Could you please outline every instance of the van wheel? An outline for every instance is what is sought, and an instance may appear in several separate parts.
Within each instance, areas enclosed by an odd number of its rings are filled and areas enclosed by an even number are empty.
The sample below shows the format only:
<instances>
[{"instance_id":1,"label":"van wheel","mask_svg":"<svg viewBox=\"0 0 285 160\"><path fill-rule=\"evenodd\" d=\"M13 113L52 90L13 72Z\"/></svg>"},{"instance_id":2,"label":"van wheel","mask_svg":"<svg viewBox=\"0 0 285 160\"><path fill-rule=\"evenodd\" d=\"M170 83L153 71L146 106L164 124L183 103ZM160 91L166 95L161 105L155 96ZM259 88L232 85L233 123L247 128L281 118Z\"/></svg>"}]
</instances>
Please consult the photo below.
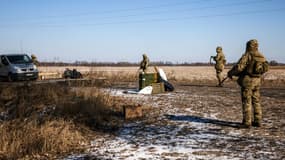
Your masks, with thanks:
<instances>
[{"instance_id":1,"label":"van wheel","mask_svg":"<svg viewBox=\"0 0 285 160\"><path fill-rule=\"evenodd\" d=\"M13 82L12 74L10 73L9 72L7 79L8 82Z\"/></svg>"}]
</instances>

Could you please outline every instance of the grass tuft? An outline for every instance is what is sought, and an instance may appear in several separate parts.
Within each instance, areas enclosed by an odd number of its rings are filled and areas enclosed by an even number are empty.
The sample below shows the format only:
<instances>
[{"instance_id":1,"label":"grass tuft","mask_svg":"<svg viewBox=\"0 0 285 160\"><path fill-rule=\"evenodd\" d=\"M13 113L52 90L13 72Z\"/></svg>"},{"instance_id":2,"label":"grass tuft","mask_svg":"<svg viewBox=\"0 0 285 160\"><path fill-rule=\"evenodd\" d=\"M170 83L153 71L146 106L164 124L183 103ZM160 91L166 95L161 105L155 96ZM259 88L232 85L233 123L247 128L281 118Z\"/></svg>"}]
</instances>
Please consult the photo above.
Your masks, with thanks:
<instances>
[{"instance_id":1,"label":"grass tuft","mask_svg":"<svg viewBox=\"0 0 285 160\"><path fill-rule=\"evenodd\" d=\"M113 131L121 126L122 119L120 116L119 110L114 108L114 99L107 93L102 93L99 89L93 88L86 90L81 87L76 88L54 84L40 84L42 85L18 86L5 87L1 89L0 98L0 159L52 159L72 153L82 153L89 144L91 136L100 131Z\"/></svg>"}]
</instances>

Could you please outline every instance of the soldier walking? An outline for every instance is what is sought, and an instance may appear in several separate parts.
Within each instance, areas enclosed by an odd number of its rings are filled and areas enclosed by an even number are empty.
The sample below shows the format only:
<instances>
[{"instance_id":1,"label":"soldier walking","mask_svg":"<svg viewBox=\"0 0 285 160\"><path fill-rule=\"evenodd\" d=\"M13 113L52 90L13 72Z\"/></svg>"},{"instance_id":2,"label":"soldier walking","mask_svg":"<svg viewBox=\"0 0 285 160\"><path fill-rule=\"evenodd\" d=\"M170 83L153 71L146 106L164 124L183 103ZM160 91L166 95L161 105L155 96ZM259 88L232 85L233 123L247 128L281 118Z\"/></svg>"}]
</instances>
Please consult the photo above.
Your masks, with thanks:
<instances>
[{"instance_id":1,"label":"soldier walking","mask_svg":"<svg viewBox=\"0 0 285 160\"><path fill-rule=\"evenodd\" d=\"M215 55L217 56L213 56L210 58L213 58L216 63L215 66L216 72L216 76L218 80L218 85L216 86L221 87L222 87L222 81L223 77L222 73L224 69L224 66L226 62L225 56L222 51L222 47L218 46L216 49L217 54Z\"/></svg>"},{"instance_id":2,"label":"soldier walking","mask_svg":"<svg viewBox=\"0 0 285 160\"><path fill-rule=\"evenodd\" d=\"M268 63L265 58L258 50L258 41L254 39L247 42L246 47L246 51L239 60L237 64L228 72L228 77L232 79L232 76L238 76L238 81L237 81L241 88L242 105L243 115L243 119L242 121L243 127L249 128L252 126L260 127L262 119L262 110L260 102L260 93L261 77L264 73L268 71L268 67L269 67Z\"/></svg>"}]
</instances>

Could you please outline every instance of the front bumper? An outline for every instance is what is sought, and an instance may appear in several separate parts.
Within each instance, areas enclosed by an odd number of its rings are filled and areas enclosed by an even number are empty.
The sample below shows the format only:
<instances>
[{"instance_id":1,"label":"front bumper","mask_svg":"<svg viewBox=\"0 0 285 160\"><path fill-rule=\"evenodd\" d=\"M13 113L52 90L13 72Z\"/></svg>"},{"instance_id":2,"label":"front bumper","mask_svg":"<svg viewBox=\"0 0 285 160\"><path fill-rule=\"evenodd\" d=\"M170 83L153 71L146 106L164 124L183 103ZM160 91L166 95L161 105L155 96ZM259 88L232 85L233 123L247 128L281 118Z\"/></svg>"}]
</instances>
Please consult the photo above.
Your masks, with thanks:
<instances>
[{"instance_id":1,"label":"front bumper","mask_svg":"<svg viewBox=\"0 0 285 160\"><path fill-rule=\"evenodd\" d=\"M16 81L21 80L34 80L38 79L38 72L29 72L25 73L15 73L11 74L11 76L12 80Z\"/></svg>"}]
</instances>

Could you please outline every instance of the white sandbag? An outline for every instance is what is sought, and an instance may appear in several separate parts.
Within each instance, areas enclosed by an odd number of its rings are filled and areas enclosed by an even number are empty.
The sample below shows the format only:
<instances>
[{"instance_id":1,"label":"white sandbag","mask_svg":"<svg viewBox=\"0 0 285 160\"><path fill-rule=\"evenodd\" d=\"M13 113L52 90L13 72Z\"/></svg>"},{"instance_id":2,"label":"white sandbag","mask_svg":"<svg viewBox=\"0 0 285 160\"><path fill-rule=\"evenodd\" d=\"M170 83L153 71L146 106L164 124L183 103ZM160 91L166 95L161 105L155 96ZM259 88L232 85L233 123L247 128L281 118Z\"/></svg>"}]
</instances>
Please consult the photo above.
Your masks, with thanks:
<instances>
[{"instance_id":1,"label":"white sandbag","mask_svg":"<svg viewBox=\"0 0 285 160\"><path fill-rule=\"evenodd\" d=\"M144 88L139 91L138 94L151 94L153 89L153 87L152 86L148 86Z\"/></svg>"}]
</instances>

